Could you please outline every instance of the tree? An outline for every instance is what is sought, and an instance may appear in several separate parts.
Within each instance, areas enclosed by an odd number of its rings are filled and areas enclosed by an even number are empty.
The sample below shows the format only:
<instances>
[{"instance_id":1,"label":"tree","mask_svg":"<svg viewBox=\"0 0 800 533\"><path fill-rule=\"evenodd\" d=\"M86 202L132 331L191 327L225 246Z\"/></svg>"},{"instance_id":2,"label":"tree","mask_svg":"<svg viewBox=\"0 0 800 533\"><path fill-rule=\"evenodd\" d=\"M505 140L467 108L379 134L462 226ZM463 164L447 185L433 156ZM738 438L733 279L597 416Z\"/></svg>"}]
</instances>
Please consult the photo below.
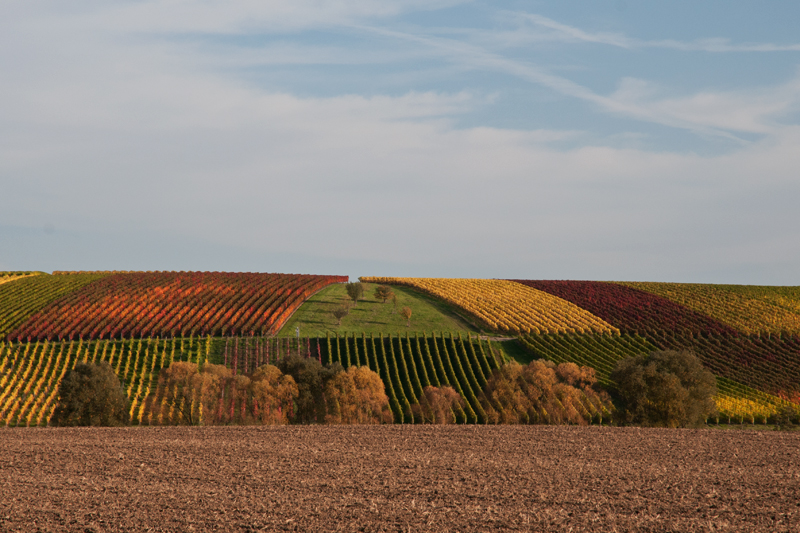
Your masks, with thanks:
<instances>
[{"instance_id":1,"label":"tree","mask_svg":"<svg viewBox=\"0 0 800 533\"><path fill-rule=\"evenodd\" d=\"M385 285L378 285L375 289L373 295L375 298L383 301L384 304L386 301L394 296L394 293L389 286Z\"/></svg>"},{"instance_id":2,"label":"tree","mask_svg":"<svg viewBox=\"0 0 800 533\"><path fill-rule=\"evenodd\" d=\"M493 423L532 424L575 424L584 425L593 420L602 422L603 414L614 410L607 394L598 387L594 370L571 363L556 364L549 361L538 360L524 366L513 361L494 371L487 383L482 402L488 418Z\"/></svg>"},{"instance_id":3,"label":"tree","mask_svg":"<svg viewBox=\"0 0 800 533\"><path fill-rule=\"evenodd\" d=\"M326 422L340 424L360 424L383 423L391 422L392 416L383 382L378 374L366 367L351 366L345 371L340 372L327 382L325 392L327 407Z\"/></svg>"},{"instance_id":4,"label":"tree","mask_svg":"<svg viewBox=\"0 0 800 533\"><path fill-rule=\"evenodd\" d=\"M298 395L295 402L295 411L289 415L289 423L325 423L327 411L325 392L327 382L344 369L338 363L324 366L315 358L303 358L296 355L292 355L285 358L279 363L278 367L283 373L292 377L298 389Z\"/></svg>"},{"instance_id":5,"label":"tree","mask_svg":"<svg viewBox=\"0 0 800 533\"><path fill-rule=\"evenodd\" d=\"M463 407L465 403L461 395L449 386L436 387L432 386L426 386L423 390L423 394L419 400L419 404L414 406L414 412L419 415L423 423L440 424L448 424L454 422L454 409L459 406Z\"/></svg>"},{"instance_id":6,"label":"tree","mask_svg":"<svg viewBox=\"0 0 800 533\"><path fill-rule=\"evenodd\" d=\"M332 312L334 316L338 321L338 325L341 326L341 322L342 318L343 318L349 314L349 306L345 305L342 305L335 308Z\"/></svg>"},{"instance_id":7,"label":"tree","mask_svg":"<svg viewBox=\"0 0 800 533\"><path fill-rule=\"evenodd\" d=\"M230 405L230 397L235 389L233 372L223 365L215 365L207 362L200 366L195 363L176 361L159 373L158 393L149 399L150 424L176 425L210 425L234 422L230 417L230 411L223 408Z\"/></svg>"},{"instance_id":8,"label":"tree","mask_svg":"<svg viewBox=\"0 0 800 533\"><path fill-rule=\"evenodd\" d=\"M299 396L299 389L292 376L282 374L279 368L270 364L259 367L253 374L251 380L253 403L253 414L255 419L262 424L287 424L290 416L294 402Z\"/></svg>"},{"instance_id":9,"label":"tree","mask_svg":"<svg viewBox=\"0 0 800 533\"><path fill-rule=\"evenodd\" d=\"M400 315L407 320L407 327L410 327L410 319L412 315L412 311L411 308L407 307L403 307L400 312Z\"/></svg>"},{"instance_id":10,"label":"tree","mask_svg":"<svg viewBox=\"0 0 800 533\"><path fill-rule=\"evenodd\" d=\"M50 423L55 426L118 426L127 424L129 404L127 396L111 366L106 361L98 364L78 364L64 376L59 386L58 393L59 399Z\"/></svg>"},{"instance_id":11,"label":"tree","mask_svg":"<svg viewBox=\"0 0 800 533\"><path fill-rule=\"evenodd\" d=\"M169 367L162 370L159 375L159 389L163 391L161 404L151 406L151 413L156 416L164 423L172 423L194 425L199 424L199 415L193 408L194 401L198 384L203 380L198 380L200 372L196 363L176 361L171 363ZM169 412L174 412L177 416L177 420L170 419Z\"/></svg>"},{"instance_id":12,"label":"tree","mask_svg":"<svg viewBox=\"0 0 800 533\"><path fill-rule=\"evenodd\" d=\"M353 301L356 306L358 301L363 295L364 291L364 285L360 282L352 282L345 285L347 293Z\"/></svg>"},{"instance_id":13,"label":"tree","mask_svg":"<svg viewBox=\"0 0 800 533\"><path fill-rule=\"evenodd\" d=\"M690 427L702 425L716 410L714 399L716 392L716 381L712 373L703 367L698 358L690 351L655 351L648 355L627 358L619 362L611 373L611 379L616 383L620 406L619 421L623 424L639 424L649 426L674 427Z\"/></svg>"}]
</instances>

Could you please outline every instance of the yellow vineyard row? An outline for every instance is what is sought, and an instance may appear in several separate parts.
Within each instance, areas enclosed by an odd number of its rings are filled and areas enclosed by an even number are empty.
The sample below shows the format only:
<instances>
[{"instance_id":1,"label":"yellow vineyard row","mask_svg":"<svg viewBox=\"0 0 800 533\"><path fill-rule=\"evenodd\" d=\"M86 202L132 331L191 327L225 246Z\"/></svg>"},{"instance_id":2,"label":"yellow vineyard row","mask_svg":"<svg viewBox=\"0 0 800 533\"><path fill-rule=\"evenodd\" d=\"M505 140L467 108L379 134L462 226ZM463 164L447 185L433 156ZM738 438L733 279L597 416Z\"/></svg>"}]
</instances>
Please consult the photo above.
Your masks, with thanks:
<instances>
[{"instance_id":1,"label":"yellow vineyard row","mask_svg":"<svg viewBox=\"0 0 800 533\"><path fill-rule=\"evenodd\" d=\"M611 332L619 334L619 330L598 317L572 303L539 290L510 281L481 279L424 278L381 277L361 277L361 281L373 283L403 285L419 289L459 307L496 331L511 333L602 333Z\"/></svg>"},{"instance_id":2,"label":"yellow vineyard row","mask_svg":"<svg viewBox=\"0 0 800 533\"><path fill-rule=\"evenodd\" d=\"M80 341L4 344L0 345L0 425L21 426L38 426L47 425L53 413L57 399L58 387L64 375L78 363L108 362L122 382L131 403L129 415L132 423L148 423L145 401L155 391L158 371L163 367L167 367L175 360L197 360L208 354L208 341L172 339L168 340L148 339L137 339L124 341L107 341L84 342Z\"/></svg>"},{"instance_id":3,"label":"yellow vineyard row","mask_svg":"<svg viewBox=\"0 0 800 533\"><path fill-rule=\"evenodd\" d=\"M779 409L775 404L756 400L719 394L715 399L717 410L719 414L720 422L744 423L748 422L752 424L759 423L767 423L767 419L777 414Z\"/></svg>"},{"instance_id":4,"label":"yellow vineyard row","mask_svg":"<svg viewBox=\"0 0 800 533\"><path fill-rule=\"evenodd\" d=\"M767 287L646 282L623 282L621 284L657 295L709 316L742 332L749 334L774 333L782 332L800 334L800 292L791 287L772 288Z\"/></svg>"},{"instance_id":5,"label":"yellow vineyard row","mask_svg":"<svg viewBox=\"0 0 800 533\"><path fill-rule=\"evenodd\" d=\"M0 272L0 284L2 284L19 279L28 277L40 274L39 272L28 272L24 273L8 272Z\"/></svg>"}]
</instances>

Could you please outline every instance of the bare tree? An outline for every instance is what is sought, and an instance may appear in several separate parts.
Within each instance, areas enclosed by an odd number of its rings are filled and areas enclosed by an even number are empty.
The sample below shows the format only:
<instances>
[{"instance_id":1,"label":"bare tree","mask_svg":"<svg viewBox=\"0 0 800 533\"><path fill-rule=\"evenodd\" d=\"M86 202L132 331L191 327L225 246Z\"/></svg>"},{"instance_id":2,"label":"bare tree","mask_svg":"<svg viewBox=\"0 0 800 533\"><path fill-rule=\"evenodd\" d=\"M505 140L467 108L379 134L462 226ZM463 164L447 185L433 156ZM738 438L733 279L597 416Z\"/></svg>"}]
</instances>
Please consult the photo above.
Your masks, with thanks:
<instances>
[{"instance_id":1,"label":"bare tree","mask_svg":"<svg viewBox=\"0 0 800 533\"><path fill-rule=\"evenodd\" d=\"M332 312L334 316L338 321L338 325L341 326L341 322L342 318L343 318L349 314L349 306L345 305L342 305L335 308Z\"/></svg>"}]
</instances>

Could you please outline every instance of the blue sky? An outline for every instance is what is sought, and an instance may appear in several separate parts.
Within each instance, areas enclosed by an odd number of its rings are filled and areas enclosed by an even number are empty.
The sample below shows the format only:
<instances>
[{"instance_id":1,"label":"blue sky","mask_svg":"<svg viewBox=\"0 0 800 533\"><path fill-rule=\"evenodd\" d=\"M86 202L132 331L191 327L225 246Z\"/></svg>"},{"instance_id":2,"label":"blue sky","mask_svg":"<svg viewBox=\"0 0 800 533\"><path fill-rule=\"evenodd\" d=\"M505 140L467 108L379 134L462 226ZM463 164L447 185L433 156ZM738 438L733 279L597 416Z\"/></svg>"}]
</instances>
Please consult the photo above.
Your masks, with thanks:
<instances>
[{"instance_id":1,"label":"blue sky","mask_svg":"<svg viewBox=\"0 0 800 533\"><path fill-rule=\"evenodd\" d=\"M649 3L618 0L543 2L376 1L59 1L5 0L0 6L0 270L218 270L380 275L672 281L800 285L800 31L800 3L724 1Z\"/></svg>"}]
</instances>

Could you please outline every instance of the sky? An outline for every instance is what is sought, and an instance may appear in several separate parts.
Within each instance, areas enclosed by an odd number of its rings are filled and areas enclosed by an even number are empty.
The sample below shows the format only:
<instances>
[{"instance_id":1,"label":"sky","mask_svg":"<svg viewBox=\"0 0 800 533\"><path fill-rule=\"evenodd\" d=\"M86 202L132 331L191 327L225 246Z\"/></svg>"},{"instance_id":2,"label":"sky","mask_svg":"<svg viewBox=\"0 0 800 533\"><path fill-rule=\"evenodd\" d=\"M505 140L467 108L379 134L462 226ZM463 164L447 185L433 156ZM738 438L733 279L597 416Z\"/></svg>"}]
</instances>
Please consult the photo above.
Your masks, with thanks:
<instances>
[{"instance_id":1,"label":"sky","mask_svg":"<svg viewBox=\"0 0 800 533\"><path fill-rule=\"evenodd\" d=\"M636 2L629 0L498 1L418 0L0 0L0 270L203 270L394 276L613 280L800 285L800 2L727 0Z\"/></svg>"}]
</instances>

